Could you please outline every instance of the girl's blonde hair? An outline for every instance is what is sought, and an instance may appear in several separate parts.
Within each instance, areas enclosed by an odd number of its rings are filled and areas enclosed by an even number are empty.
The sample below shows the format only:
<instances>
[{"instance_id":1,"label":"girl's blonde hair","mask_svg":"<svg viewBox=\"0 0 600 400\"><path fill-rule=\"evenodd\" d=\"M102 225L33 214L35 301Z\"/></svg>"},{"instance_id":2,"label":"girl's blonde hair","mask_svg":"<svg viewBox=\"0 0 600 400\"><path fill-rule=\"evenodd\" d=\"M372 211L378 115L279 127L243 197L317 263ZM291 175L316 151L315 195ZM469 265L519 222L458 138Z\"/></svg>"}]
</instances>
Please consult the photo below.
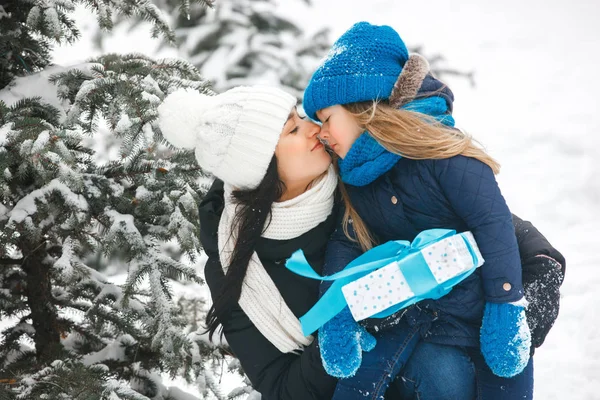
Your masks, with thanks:
<instances>
[{"instance_id":1,"label":"girl's blonde hair","mask_svg":"<svg viewBox=\"0 0 600 400\"><path fill-rule=\"evenodd\" d=\"M445 126L430 116L416 112L394 108L385 103L374 101L347 104L342 106L352 115L360 127L365 130L380 144L389 151L405 158L416 160L431 159L444 159L459 155L474 158L489 166L495 174L499 173L500 167L499 163L486 153L479 143L469 135L456 129ZM347 237L360 244L364 252L377 244L374 238L352 205L344 184L340 180L340 188L346 208L343 223L343 230ZM355 237L349 235L348 224L352 221Z\"/></svg>"}]
</instances>

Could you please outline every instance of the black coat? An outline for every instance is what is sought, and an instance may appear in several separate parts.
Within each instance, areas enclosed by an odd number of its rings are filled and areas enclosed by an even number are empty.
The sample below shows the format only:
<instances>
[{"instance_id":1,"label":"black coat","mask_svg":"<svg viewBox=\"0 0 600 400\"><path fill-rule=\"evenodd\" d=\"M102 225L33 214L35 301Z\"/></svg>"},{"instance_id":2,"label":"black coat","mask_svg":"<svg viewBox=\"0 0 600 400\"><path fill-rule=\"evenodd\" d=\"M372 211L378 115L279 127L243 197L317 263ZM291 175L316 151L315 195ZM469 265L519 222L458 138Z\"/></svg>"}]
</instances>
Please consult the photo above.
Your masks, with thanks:
<instances>
[{"instance_id":1,"label":"black coat","mask_svg":"<svg viewBox=\"0 0 600 400\"><path fill-rule=\"evenodd\" d=\"M282 353L264 337L252 323L238 305L232 312L230 317L223 325L223 331L228 343L256 390L260 392L264 400L315 400L331 399L337 380L326 373L322 365L319 351L316 340L299 355L288 353ZM281 241L262 238L258 243L256 251L266 271L270 275L285 301L293 313L299 317L308 311L318 299L319 285L318 281L298 276L285 268L285 261L295 251L302 248L311 265L320 268L324 263L324 254L329 237L335 226L336 215L333 213L328 219L310 231L294 239ZM224 276L218 255L217 235L219 222L223 207L223 183L217 180L200 204L201 240L208 259L205 268L205 277L213 298L219 293L221 283Z\"/></svg>"},{"instance_id":2,"label":"black coat","mask_svg":"<svg viewBox=\"0 0 600 400\"><path fill-rule=\"evenodd\" d=\"M558 316L559 309L560 293L559 289L563 282L566 270L566 261L563 255L551 245L548 241L529 221L525 221L514 215L513 220L519 248L523 272L522 280L526 299L530 302L526 311L528 324L532 334L532 354L536 348L541 346Z\"/></svg>"},{"instance_id":3,"label":"black coat","mask_svg":"<svg viewBox=\"0 0 600 400\"><path fill-rule=\"evenodd\" d=\"M331 399L337 380L327 374L322 366L317 339L300 354L282 353L263 336L239 306L232 311L223 328L224 335L255 389L261 393L264 400L326 400ZM295 250L302 249L313 268L320 274L329 237L335 228L339 209L338 202L329 218L312 230L297 238L283 241L261 238L255 251L292 312L299 317L308 311L318 299L319 282L296 275L285 268L284 262ZM523 265L523 278L526 294L529 280L536 286L546 286L544 291L534 291L541 301L529 301L533 304L542 304L537 309L558 309L558 291L564 272L564 259L531 224L514 217ZM217 179L200 205L201 240L208 257L205 269L205 277L213 297L218 293L224 276L218 256L217 234L220 217L223 209L223 183ZM534 343L541 344L556 317L555 313L547 316L544 312L531 318L543 336L537 340L534 331ZM547 258L535 257L541 254L557 259L563 267L562 271ZM397 399L393 384L387 394L386 399Z\"/></svg>"}]
</instances>

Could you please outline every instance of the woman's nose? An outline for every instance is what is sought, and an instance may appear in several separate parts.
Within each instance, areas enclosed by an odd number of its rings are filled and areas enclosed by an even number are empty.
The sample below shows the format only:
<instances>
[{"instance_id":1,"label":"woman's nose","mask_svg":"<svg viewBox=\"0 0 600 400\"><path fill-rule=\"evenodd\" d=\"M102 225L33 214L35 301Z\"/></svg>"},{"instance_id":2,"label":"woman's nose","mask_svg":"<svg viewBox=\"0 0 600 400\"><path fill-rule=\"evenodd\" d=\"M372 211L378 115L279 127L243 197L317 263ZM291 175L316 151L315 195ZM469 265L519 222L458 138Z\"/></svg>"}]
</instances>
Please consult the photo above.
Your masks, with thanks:
<instances>
[{"instance_id":1,"label":"woman's nose","mask_svg":"<svg viewBox=\"0 0 600 400\"><path fill-rule=\"evenodd\" d=\"M305 133L307 138L312 138L320 134L321 130L320 126L312 122L308 121L303 122L307 125L303 128L305 129Z\"/></svg>"}]
</instances>

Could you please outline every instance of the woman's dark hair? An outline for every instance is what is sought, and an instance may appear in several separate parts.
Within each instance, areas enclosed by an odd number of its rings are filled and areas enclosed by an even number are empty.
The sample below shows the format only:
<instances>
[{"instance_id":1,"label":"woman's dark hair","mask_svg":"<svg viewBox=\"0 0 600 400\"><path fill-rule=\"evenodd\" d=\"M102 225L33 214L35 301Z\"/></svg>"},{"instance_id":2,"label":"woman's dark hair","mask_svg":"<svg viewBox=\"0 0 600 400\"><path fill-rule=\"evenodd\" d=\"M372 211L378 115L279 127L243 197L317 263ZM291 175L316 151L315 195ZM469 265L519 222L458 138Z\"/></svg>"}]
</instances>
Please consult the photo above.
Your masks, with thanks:
<instances>
[{"instance_id":1,"label":"woman's dark hair","mask_svg":"<svg viewBox=\"0 0 600 400\"><path fill-rule=\"evenodd\" d=\"M266 221L270 221L272 204L280 198L285 190L285 186L278 174L276 157L274 156L269 165L265 176L257 188L252 190L236 190L231 193L236 205L235 217L232 228L233 232L237 231L237 240L232 255L230 264L225 275L221 289L208 312L206 320L209 337L211 341L214 334L232 309L238 302L250 260L255 250L258 241L267 226Z\"/></svg>"}]
</instances>

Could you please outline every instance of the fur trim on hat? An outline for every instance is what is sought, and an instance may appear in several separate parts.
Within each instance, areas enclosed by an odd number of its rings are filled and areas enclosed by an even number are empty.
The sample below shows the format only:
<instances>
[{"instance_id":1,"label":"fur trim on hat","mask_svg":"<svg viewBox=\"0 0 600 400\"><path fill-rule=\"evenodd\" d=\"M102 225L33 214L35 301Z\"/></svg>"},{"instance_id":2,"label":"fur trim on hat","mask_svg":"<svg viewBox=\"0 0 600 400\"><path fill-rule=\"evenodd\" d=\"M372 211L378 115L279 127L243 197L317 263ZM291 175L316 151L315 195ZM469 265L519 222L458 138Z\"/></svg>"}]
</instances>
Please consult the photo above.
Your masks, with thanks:
<instances>
[{"instance_id":1,"label":"fur trim on hat","mask_svg":"<svg viewBox=\"0 0 600 400\"><path fill-rule=\"evenodd\" d=\"M411 101L415 98L424 79L426 77L430 70L429 64L425 58L417 54L412 54L404 66L395 84L389 99L390 107L398 108Z\"/></svg>"}]
</instances>

